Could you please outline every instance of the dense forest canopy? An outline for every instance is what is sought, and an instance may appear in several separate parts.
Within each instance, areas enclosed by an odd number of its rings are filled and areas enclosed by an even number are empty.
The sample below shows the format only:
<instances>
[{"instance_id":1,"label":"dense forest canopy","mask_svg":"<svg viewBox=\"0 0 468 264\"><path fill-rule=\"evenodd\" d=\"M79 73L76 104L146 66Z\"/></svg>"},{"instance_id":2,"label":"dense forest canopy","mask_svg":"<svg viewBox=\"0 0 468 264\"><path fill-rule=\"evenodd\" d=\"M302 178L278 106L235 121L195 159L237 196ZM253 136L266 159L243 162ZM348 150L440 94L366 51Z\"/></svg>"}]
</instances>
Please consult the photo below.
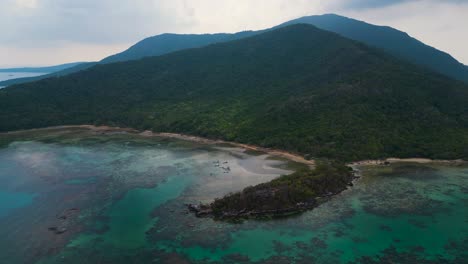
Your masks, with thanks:
<instances>
[{"instance_id":1,"label":"dense forest canopy","mask_svg":"<svg viewBox=\"0 0 468 264\"><path fill-rule=\"evenodd\" d=\"M239 192L228 194L221 198L217 199L209 205L201 205L201 208L208 207L215 218L233 219L255 217L263 217L268 215L277 216L286 215L303 211L318 206L318 197L325 197L339 193L345 189L350 184L353 177L351 169L341 164L331 163L322 161L317 164L314 170L306 169L301 169L290 175L285 175L266 183L248 187Z\"/></svg>"},{"instance_id":2,"label":"dense forest canopy","mask_svg":"<svg viewBox=\"0 0 468 264\"><path fill-rule=\"evenodd\" d=\"M415 156L450 159L468 157L468 85L411 64L360 43L308 25L299 24L278 29L247 38L135 61L99 65L78 73L0 89L0 131L7 131L61 125L86 124L102 124L170 132L179 132L290 150L314 157L324 157L346 160L353 160L394 156L404 157Z\"/></svg>"}]
</instances>

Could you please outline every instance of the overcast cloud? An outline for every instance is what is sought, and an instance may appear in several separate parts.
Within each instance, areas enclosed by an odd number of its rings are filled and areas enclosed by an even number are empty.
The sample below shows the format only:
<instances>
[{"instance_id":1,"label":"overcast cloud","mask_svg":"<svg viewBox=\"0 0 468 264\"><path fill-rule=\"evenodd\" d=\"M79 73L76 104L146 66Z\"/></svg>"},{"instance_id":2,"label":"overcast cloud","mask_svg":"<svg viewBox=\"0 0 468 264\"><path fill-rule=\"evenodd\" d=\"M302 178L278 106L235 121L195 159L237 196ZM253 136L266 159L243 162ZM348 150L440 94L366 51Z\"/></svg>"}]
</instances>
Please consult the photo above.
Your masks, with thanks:
<instances>
[{"instance_id":1,"label":"overcast cloud","mask_svg":"<svg viewBox=\"0 0 468 264\"><path fill-rule=\"evenodd\" d=\"M430 45L447 52L463 63L468 64L468 0L446 0L442 1L428 0L322 0L78 0L0 0L0 67L15 66L50 65L75 61L94 61L123 50L145 37L167 32L182 33L200 33L233 32L267 28L301 16L328 13L335 13L381 25L388 25L404 31Z\"/></svg>"}]
</instances>

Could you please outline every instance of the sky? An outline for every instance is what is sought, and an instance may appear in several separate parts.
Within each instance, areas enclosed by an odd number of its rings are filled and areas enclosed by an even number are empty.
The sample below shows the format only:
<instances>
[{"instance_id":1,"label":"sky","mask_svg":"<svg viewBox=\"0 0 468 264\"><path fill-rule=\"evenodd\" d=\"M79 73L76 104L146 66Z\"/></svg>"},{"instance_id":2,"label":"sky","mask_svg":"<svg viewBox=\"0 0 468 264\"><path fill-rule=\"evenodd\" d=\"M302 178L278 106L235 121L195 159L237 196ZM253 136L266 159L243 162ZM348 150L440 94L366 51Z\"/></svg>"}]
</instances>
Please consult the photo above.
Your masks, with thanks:
<instances>
[{"instance_id":1,"label":"sky","mask_svg":"<svg viewBox=\"0 0 468 264\"><path fill-rule=\"evenodd\" d=\"M468 0L0 0L0 67L33 66L44 66L79 61L95 61L124 50L144 38L163 33L202 33L235 32L268 28L302 16L335 13L379 25L387 25L404 31L427 44L447 52L461 62L468 65Z\"/></svg>"}]
</instances>

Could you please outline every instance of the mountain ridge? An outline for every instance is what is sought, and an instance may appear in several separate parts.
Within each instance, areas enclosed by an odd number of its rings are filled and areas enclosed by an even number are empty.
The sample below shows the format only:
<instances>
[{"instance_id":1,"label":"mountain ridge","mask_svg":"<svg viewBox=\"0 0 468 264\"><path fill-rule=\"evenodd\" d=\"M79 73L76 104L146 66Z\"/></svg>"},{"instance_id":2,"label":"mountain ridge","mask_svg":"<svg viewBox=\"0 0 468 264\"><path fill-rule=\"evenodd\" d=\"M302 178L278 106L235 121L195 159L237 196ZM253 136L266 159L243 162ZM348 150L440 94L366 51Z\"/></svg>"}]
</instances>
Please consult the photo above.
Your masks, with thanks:
<instances>
[{"instance_id":1,"label":"mountain ridge","mask_svg":"<svg viewBox=\"0 0 468 264\"><path fill-rule=\"evenodd\" d=\"M119 53L105 58L99 62L89 63L60 72L38 77L16 79L0 82L0 86L6 86L18 83L22 83L46 78L66 75L72 72L80 71L94 66L98 64L109 63L128 60L139 59L143 57L161 55L166 53L189 48L194 48L219 42L234 40L258 34L283 26L298 23L303 23L312 24L326 30L341 34L343 36L360 41L368 45L375 46L402 58L419 65L423 65L435 71L440 72L453 78L468 82L468 66L461 64L449 54L429 46L411 37L406 33L387 26L377 26L361 21L333 14L327 14L316 16L308 16L292 20L279 25L270 29L255 31L245 31L231 34L229 33L205 34L177 34L167 33L143 39L124 51ZM396 38L399 42L404 41L406 44L401 43L401 46L409 45L416 48L401 51L398 47L389 47L389 43L394 42ZM365 34L367 32L373 32L369 35L376 35L383 36L386 41L377 41ZM422 55L415 57L414 49L418 50L423 49L424 51ZM177 39L176 43L169 41L168 36ZM354 29L350 31L345 30L348 28ZM360 30L364 33L359 34ZM435 57L436 61L430 61L434 59Z\"/></svg>"},{"instance_id":2,"label":"mountain ridge","mask_svg":"<svg viewBox=\"0 0 468 264\"><path fill-rule=\"evenodd\" d=\"M197 34L180 34L166 33L146 38L122 52L107 57L100 61L102 63L109 63L140 59L146 57L153 56L157 56L185 49L190 48L195 48L217 43L230 41L258 34L254 31L243 31L241 32L233 33ZM195 38L190 45L188 44L189 38ZM167 42L170 42L170 46Z\"/></svg>"},{"instance_id":3,"label":"mountain ridge","mask_svg":"<svg viewBox=\"0 0 468 264\"><path fill-rule=\"evenodd\" d=\"M292 20L282 24L280 26L288 25L296 23L306 23L314 25L322 29L334 32L351 39L363 42L368 45L377 47L416 64L426 66L428 68L456 79L468 82L468 72L465 65L456 60L453 56L448 53L426 44L404 32L389 26L380 26L371 24L363 21L334 14L326 14L319 16L307 16ZM398 46L393 44L398 42Z\"/></svg>"}]
</instances>

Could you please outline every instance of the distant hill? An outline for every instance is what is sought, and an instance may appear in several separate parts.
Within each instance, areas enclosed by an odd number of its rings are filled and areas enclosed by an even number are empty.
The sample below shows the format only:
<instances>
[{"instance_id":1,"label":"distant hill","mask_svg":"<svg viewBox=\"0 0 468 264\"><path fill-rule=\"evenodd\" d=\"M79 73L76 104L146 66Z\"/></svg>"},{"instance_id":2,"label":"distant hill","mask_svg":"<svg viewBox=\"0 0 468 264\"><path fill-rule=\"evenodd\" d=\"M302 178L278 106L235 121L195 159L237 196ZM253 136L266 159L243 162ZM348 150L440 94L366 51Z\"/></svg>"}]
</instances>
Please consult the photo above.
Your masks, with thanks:
<instances>
[{"instance_id":1,"label":"distant hill","mask_svg":"<svg viewBox=\"0 0 468 264\"><path fill-rule=\"evenodd\" d=\"M122 52L105 58L98 62L94 62L72 65L69 67L56 71L43 71L51 74L33 77L18 78L0 82L0 86L6 86L40 80L46 78L63 76L72 73L87 69L98 64L102 64L141 59L142 58L152 56L157 56L184 49L201 47L220 42L224 42L242 38L256 34L258 32L249 31L232 34L223 33L215 34L203 34L199 35L193 34L163 34L147 38L139 42Z\"/></svg>"},{"instance_id":2,"label":"distant hill","mask_svg":"<svg viewBox=\"0 0 468 264\"><path fill-rule=\"evenodd\" d=\"M360 43L312 26L303 24L285 27L243 39L132 61L101 65L74 74L0 89L0 131L5 131L61 125L86 124L101 124L169 132L179 132L289 150L312 156L346 160L357 160L392 156L409 157L413 156L448 159L468 158L468 88L466 84L417 66Z\"/></svg>"},{"instance_id":3,"label":"distant hill","mask_svg":"<svg viewBox=\"0 0 468 264\"><path fill-rule=\"evenodd\" d=\"M311 16L301 18L287 22L274 28L300 23L312 24L322 29L334 32L351 39L363 42L368 45L383 49L391 54L416 64L422 65L453 78L464 81L468 83L468 67L458 62L448 54L428 46L421 42L409 36L405 33L389 27L372 25L364 22L332 14ZM85 64L70 68L66 70L44 76L28 78L17 79L0 82L0 86L6 86L18 83L23 83L56 76L61 76L80 71L98 64L117 62L140 59L144 57L161 55L180 50L191 48L196 48L216 43L224 42L251 36L265 32L265 30L259 31L249 31L232 34L204 34L200 35L188 34L164 34L144 39L128 49L120 53L108 57L98 62Z\"/></svg>"},{"instance_id":4,"label":"distant hill","mask_svg":"<svg viewBox=\"0 0 468 264\"><path fill-rule=\"evenodd\" d=\"M7 81L0 82L0 86L6 86L30 82L52 77L57 77L66 75L84 70L99 64L104 64L124 61L135 60L150 56L156 56L166 54L172 52L190 48L195 48L204 46L215 43L229 41L242 38L256 34L259 32L247 31L234 34L204 34L200 35L188 34L164 34L148 38L141 41L123 52L107 57L98 62L91 62L82 64L49 74L35 77L30 77L7 80Z\"/></svg>"},{"instance_id":5,"label":"distant hill","mask_svg":"<svg viewBox=\"0 0 468 264\"><path fill-rule=\"evenodd\" d=\"M190 34L164 34L148 38L141 41L123 52L110 56L102 60L101 63L109 63L132 60L150 56L157 56L189 48L195 48L217 43L230 41L250 36L257 34L258 32L248 31L231 34L226 34L222 33L218 34L204 34L200 35Z\"/></svg>"},{"instance_id":6,"label":"distant hill","mask_svg":"<svg viewBox=\"0 0 468 264\"><path fill-rule=\"evenodd\" d=\"M53 66L41 67L28 67L14 68L10 68L0 69L0 72L24 72L45 73L50 73L64 70L84 63L85 62L73 62L75 63L70 63Z\"/></svg>"}]
</instances>

